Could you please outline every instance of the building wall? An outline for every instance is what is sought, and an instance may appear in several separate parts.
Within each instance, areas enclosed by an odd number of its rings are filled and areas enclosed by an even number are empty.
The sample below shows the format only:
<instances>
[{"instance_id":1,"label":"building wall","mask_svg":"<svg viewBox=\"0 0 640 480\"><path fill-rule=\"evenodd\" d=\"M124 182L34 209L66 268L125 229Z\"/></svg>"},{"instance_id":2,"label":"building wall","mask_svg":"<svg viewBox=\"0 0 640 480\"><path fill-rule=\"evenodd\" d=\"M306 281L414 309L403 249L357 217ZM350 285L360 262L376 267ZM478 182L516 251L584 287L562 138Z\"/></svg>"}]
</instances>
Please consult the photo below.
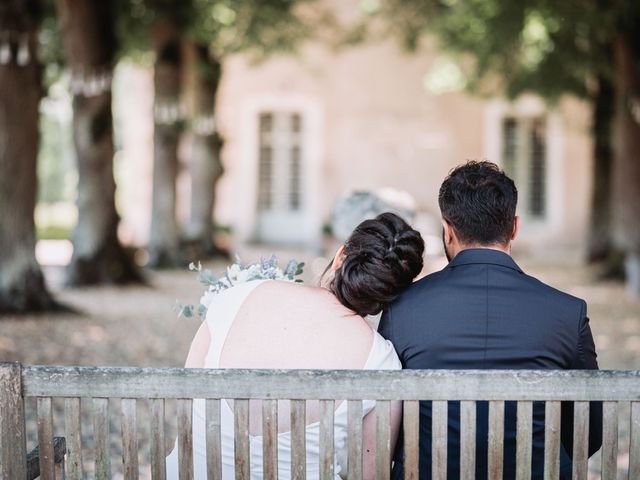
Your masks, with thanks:
<instances>
[{"instance_id":1,"label":"building wall","mask_svg":"<svg viewBox=\"0 0 640 480\"><path fill-rule=\"evenodd\" d=\"M588 216L592 159L588 128L588 107L577 100L567 98L551 111L540 99L529 96L512 103L499 99L482 99L470 96L462 90L439 94L430 93L424 86L425 75L441 54L429 43L416 55L405 53L392 40L361 45L336 52L316 45L307 46L298 57L277 57L255 66L240 55L225 63L224 79L220 90L218 120L226 140L224 155L226 174L220 184L217 214L220 221L232 225L240 242L254 238L256 225L257 131L256 115L260 110L297 108L308 115L313 128L307 141L312 156L307 187L312 193L308 224L310 243L318 238L321 225L328 220L333 201L348 191L392 187L409 192L416 200L419 210L437 219L437 194L441 182L451 168L467 159L486 158L499 163L501 159L501 122L505 115L546 115L548 214L544 222L523 220L520 248L536 252L548 252L548 245L558 245L577 253L584 244Z\"/></svg>"}]
</instances>

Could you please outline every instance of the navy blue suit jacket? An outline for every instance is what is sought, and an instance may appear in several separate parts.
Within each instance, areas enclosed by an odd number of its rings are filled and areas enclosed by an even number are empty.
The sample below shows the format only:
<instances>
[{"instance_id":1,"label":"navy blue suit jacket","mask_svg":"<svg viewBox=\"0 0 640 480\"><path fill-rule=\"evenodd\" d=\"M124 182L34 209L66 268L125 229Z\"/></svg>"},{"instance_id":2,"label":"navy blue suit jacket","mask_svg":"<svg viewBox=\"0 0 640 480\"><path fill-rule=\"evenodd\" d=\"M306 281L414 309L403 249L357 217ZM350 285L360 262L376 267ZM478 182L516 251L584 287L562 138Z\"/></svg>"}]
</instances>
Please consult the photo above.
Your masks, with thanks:
<instances>
[{"instance_id":1,"label":"navy blue suit jacket","mask_svg":"<svg viewBox=\"0 0 640 480\"><path fill-rule=\"evenodd\" d=\"M442 270L417 281L383 312L378 331L393 343L405 369L597 369L596 352L586 313L586 303L582 300L556 290L525 274L508 254L489 249L469 249L461 252ZM448 479L459 479L460 445L460 425L459 402L449 402L448 435ZM488 406L486 402L477 402L476 479L487 479ZM420 403L420 479L431 479L431 402ZM516 402L506 402L505 409L504 479L515 479ZM542 479L544 462L544 403L534 402L532 479ZM573 403L564 403L562 409L561 478L571 478L571 466L573 417ZM601 404L593 402L590 411L590 455L600 448L602 421ZM393 479L403 479L403 448L401 438L395 454Z\"/></svg>"}]
</instances>

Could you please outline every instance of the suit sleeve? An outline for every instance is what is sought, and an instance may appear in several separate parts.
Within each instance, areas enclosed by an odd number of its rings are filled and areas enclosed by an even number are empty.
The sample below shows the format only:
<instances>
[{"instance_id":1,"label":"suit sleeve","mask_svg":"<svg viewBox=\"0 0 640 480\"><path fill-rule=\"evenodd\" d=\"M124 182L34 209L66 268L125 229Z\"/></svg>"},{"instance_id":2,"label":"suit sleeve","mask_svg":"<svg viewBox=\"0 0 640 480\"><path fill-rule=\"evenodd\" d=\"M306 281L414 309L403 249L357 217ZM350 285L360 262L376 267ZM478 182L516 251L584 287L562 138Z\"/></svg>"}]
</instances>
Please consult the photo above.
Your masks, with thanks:
<instances>
[{"instance_id":1,"label":"suit sleeve","mask_svg":"<svg viewBox=\"0 0 640 480\"><path fill-rule=\"evenodd\" d=\"M378 327L378 333L384 338L394 343L394 339L392 334L391 317L391 307L389 306L383 311Z\"/></svg>"},{"instance_id":2,"label":"suit sleeve","mask_svg":"<svg viewBox=\"0 0 640 480\"><path fill-rule=\"evenodd\" d=\"M598 370L597 355L592 333L589 324L589 320L586 314L586 303L583 302L580 322L578 343L576 355L574 361L570 368L580 370ZM593 455L601 446L602 442L602 402L590 402L589 417L589 456ZM562 442L569 456L572 456L573 448L573 402L563 402L562 407L562 417L561 434Z\"/></svg>"}]
</instances>

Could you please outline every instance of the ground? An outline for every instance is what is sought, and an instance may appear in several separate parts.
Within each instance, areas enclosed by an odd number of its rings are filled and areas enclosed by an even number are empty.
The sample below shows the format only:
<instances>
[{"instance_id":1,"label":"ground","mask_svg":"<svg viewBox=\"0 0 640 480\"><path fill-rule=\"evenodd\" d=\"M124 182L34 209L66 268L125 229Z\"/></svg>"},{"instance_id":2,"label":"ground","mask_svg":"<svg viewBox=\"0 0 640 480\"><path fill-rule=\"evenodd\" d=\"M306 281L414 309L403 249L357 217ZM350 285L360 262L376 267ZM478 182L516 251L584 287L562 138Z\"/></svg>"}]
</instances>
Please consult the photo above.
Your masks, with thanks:
<instances>
[{"instance_id":1,"label":"ground","mask_svg":"<svg viewBox=\"0 0 640 480\"><path fill-rule=\"evenodd\" d=\"M123 288L109 287L70 290L61 288L61 269L52 266L45 272L58 298L77 310L78 314L17 316L4 317L0 322L0 362L13 361L35 364L48 364L177 367L182 365L192 337L200 324L197 318L178 318L173 308L177 299L185 303L197 303L201 290L194 273L186 271L173 271L149 274L149 285ZM640 301L629 299L621 283L596 281L593 269L580 266L551 266L524 260L520 264L527 272L556 287L587 300L601 369L640 369ZM307 258L306 282L314 281L328 260ZM112 428L114 448L119 448L119 422L116 416ZM624 452L628 427L622 422L620 448ZM298 251L280 254L284 262L291 256L301 258L306 256ZM428 261L428 269L432 270L443 264L441 259L433 258ZM64 430L57 419L55 424L56 436ZM215 271L221 270L223 265L219 263L208 266ZM619 465L624 468L627 457L622 452ZM33 424L29 429L30 442L34 443ZM252 259L256 253L251 250L245 258ZM87 435L87 447L91 442L89 432L82 432ZM172 431L173 425L169 420L167 428ZM118 462L114 462L114 475L117 471ZM56 412L61 412L62 404L56 407ZM142 425L144 415L142 411L140 421Z\"/></svg>"},{"instance_id":2,"label":"ground","mask_svg":"<svg viewBox=\"0 0 640 480\"><path fill-rule=\"evenodd\" d=\"M47 275L56 292L57 298L78 310L78 314L51 315L7 316L0 321L0 361L20 361L25 363L42 364L165 366L177 367L182 365L192 337L200 324L197 318L178 318L173 308L177 300L186 303L197 303L201 290L194 273L186 271L149 272L149 285L121 288L111 286L85 289L61 289L61 271L57 268L48 268ZM552 266L523 261L522 265L527 272L556 287L587 300L592 328L599 355L600 367L604 369L640 369L640 301L629 299L621 283L596 281L593 269L579 266ZM314 282L325 263L322 259L307 261L306 282ZM442 262L438 258L428 261L429 270L437 268ZM215 272L222 271L223 263L206 265ZM291 256L298 258L304 254L282 254L283 263Z\"/></svg>"}]
</instances>

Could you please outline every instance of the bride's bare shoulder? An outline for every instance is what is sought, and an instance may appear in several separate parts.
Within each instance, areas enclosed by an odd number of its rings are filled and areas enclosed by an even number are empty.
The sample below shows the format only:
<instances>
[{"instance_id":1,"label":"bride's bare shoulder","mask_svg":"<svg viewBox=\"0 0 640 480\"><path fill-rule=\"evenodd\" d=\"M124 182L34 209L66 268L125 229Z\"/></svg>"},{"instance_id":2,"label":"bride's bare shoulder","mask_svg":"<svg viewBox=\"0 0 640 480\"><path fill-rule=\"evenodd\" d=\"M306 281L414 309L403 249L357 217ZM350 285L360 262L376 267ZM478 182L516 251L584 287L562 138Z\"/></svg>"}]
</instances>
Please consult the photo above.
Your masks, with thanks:
<instances>
[{"instance_id":1,"label":"bride's bare shoulder","mask_svg":"<svg viewBox=\"0 0 640 480\"><path fill-rule=\"evenodd\" d=\"M331 306L349 312L328 289L316 286L285 281L276 281L267 281L263 287L263 292L289 299L291 301L298 302L315 302L327 306Z\"/></svg>"},{"instance_id":2,"label":"bride's bare shoulder","mask_svg":"<svg viewBox=\"0 0 640 480\"><path fill-rule=\"evenodd\" d=\"M364 322L362 318L340 303L333 293L327 289L322 287L283 281L267 281L261 288L263 296L270 298L274 304L288 305L292 307L296 306L305 310L312 318L316 314L326 319L333 318L344 320L349 318L357 323Z\"/></svg>"}]
</instances>

